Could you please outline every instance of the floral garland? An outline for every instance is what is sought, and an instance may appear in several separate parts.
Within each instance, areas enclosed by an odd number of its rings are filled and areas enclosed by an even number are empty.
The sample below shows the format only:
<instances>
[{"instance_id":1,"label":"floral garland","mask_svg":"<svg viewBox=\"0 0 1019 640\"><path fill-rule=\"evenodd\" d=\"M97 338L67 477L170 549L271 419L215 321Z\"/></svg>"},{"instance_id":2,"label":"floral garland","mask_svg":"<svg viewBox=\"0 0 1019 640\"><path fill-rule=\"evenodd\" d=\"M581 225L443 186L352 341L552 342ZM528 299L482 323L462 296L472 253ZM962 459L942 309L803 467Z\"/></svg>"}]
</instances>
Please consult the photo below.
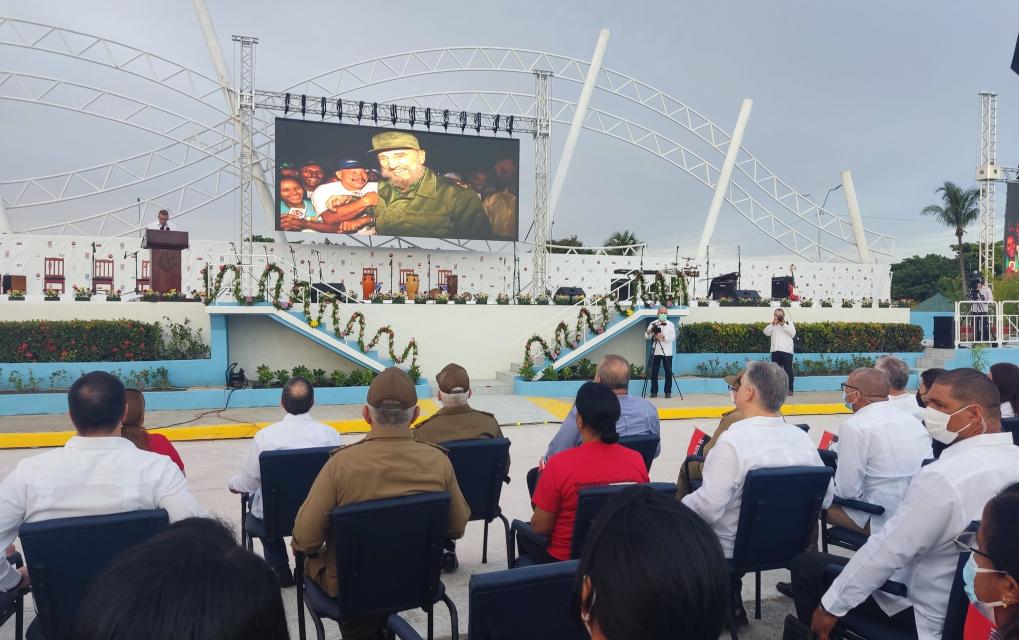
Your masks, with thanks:
<instances>
[{"instance_id":1,"label":"floral garland","mask_svg":"<svg viewBox=\"0 0 1019 640\"><path fill-rule=\"evenodd\" d=\"M258 298L262 300L269 300L276 309L284 309L284 304L280 299L285 275L282 269L274 263L271 263L266 265L259 280L258 287ZM268 281L273 274L277 276L271 295L267 295L268 285Z\"/></svg>"},{"instance_id":2,"label":"floral garland","mask_svg":"<svg viewBox=\"0 0 1019 640\"><path fill-rule=\"evenodd\" d=\"M553 361L558 358L559 351L552 352L546 341L538 335L533 335L527 342L525 346L525 361L531 361L532 359L530 354L532 345L538 344L545 359L549 361Z\"/></svg>"},{"instance_id":3,"label":"floral garland","mask_svg":"<svg viewBox=\"0 0 1019 640\"><path fill-rule=\"evenodd\" d=\"M357 342L361 351L366 351L364 340L365 326L365 316L360 312L355 312L350 318L346 324L345 329L338 337L344 337L350 334L351 331L355 322L359 324L359 329L357 337Z\"/></svg>"},{"instance_id":4,"label":"floral garland","mask_svg":"<svg viewBox=\"0 0 1019 640\"><path fill-rule=\"evenodd\" d=\"M242 294L241 289L241 271L239 265L220 265L219 270L210 287L210 265L206 264L201 271L207 296L204 304L209 305L217 299L223 288L223 281L227 273L231 271L234 275L233 288L233 295L236 301L241 304L245 303L245 298Z\"/></svg>"},{"instance_id":5,"label":"floral garland","mask_svg":"<svg viewBox=\"0 0 1019 640\"><path fill-rule=\"evenodd\" d=\"M578 343L583 334L584 325L591 332L597 335L604 333L607 323L604 313L598 325L595 325L591 312L586 308L581 308L580 312L578 313L575 332L576 340Z\"/></svg>"},{"instance_id":6,"label":"floral garland","mask_svg":"<svg viewBox=\"0 0 1019 640\"><path fill-rule=\"evenodd\" d=\"M568 347L571 349L575 349L578 345L579 335L574 338L576 339L571 340L570 335L570 330L568 326L565 322L560 322L555 329L553 339L554 343L557 347L556 352L559 353L563 347Z\"/></svg>"},{"instance_id":7,"label":"floral garland","mask_svg":"<svg viewBox=\"0 0 1019 640\"><path fill-rule=\"evenodd\" d=\"M411 359L411 366L415 366L417 362L418 348L415 339L409 341L401 355L397 355L394 349L395 333L389 326L384 326L377 331L367 346L368 350L374 348L378 343L382 335L388 336L388 350L389 358L394 361L397 365L402 364L406 361L409 355Z\"/></svg>"}]
</instances>

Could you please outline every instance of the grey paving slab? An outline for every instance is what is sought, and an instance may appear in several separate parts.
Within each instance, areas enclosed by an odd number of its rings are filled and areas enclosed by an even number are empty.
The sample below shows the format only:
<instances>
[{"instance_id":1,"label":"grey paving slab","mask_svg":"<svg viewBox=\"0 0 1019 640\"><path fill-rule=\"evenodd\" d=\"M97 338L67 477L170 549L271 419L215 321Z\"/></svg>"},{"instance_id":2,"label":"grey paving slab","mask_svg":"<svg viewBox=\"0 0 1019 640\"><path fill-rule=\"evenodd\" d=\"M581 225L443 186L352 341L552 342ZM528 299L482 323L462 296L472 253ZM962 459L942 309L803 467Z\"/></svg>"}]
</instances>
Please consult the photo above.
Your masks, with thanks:
<instances>
[{"instance_id":1,"label":"grey paving slab","mask_svg":"<svg viewBox=\"0 0 1019 640\"><path fill-rule=\"evenodd\" d=\"M244 440L227 441L180 442L176 445L185 463L190 486L196 497L212 515L222 519L239 531L239 498L226 490L227 479L236 472L251 443ZM512 443L512 482L504 488L501 504L509 519L529 519L531 512L529 499L523 479L527 469L535 465L557 427L553 424L509 425L503 430ZM467 616L467 586L471 575L505 568L505 543L501 526L496 522L490 530L489 564L481 564L482 523L470 523L463 541L457 543L461 566L455 574L444 576L443 580L460 613L461 633L466 634ZM697 420L667 421L662 427L662 455L655 461L650 473L652 481L675 482L694 426L711 431L717 420ZM751 620L751 627L740 634L741 638L759 640L780 638L783 617L792 611L792 602L776 592L775 583L788 577L786 571L770 571L763 574L762 593L764 600L763 620ZM824 429L837 432L839 416L807 416L796 419L811 424L811 436L817 441ZM6 475L19 460L38 453L30 450L0 450L0 477ZM297 636L295 595L293 588L284 592L292 638ZM449 637L449 617L440 605L436 613L436 638ZM410 611L407 616L420 630L424 630L424 614ZM744 581L743 600L753 602L752 578ZM9 624L0 629L0 639L13 637L13 626ZM340 638L334 625L328 628L327 638ZM344 436L345 442L354 442L363 436ZM30 602L27 617L31 620L33 607ZM497 400L491 407L500 411Z\"/></svg>"}]
</instances>

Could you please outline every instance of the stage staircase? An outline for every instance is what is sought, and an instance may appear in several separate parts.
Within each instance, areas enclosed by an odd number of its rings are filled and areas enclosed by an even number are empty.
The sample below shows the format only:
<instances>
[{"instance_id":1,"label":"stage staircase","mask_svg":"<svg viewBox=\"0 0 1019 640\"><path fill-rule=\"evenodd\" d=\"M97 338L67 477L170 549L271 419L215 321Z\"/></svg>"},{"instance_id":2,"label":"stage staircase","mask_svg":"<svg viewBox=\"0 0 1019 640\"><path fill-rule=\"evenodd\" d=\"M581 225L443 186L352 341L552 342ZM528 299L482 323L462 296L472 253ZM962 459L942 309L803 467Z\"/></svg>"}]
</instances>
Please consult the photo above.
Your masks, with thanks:
<instances>
[{"instance_id":1,"label":"stage staircase","mask_svg":"<svg viewBox=\"0 0 1019 640\"><path fill-rule=\"evenodd\" d=\"M943 349L939 348L925 347L922 356L916 360L914 370L918 373L930 368L947 368L948 363L953 360L956 354L955 349Z\"/></svg>"},{"instance_id":2,"label":"stage staircase","mask_svg":"<svg viewBox=\"0 0 1019 640\"><path fill-rule=\"evenodd\" d=\"M302 310L279 310L267 303L248 306L226 303L217 303L206 307L207 312L211 315L238 316L256 316L265 317L303 336L358 365L378 372L394 365L393 361L384 357L377 351L361 351L358 347L356 339L352 334L345 339L338 339L331 329L327 328L325 321L318 327L312 327L306 320ZM385 338L379 344L386 344ZM369 337L366 332L365 340Z\"/></svg>"}]
</instances>

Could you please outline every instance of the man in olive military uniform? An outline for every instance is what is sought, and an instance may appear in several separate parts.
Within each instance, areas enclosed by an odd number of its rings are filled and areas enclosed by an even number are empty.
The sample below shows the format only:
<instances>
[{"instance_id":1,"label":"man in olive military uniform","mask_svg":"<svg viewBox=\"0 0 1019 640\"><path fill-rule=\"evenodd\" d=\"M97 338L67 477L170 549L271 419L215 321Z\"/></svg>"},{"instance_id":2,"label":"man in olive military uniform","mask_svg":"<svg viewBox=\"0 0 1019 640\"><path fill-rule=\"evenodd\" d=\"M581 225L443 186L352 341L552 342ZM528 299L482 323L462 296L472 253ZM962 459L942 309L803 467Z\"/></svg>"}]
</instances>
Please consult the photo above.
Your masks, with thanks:
<instances>
[{"instance_id":1,"label":"man in olive military uniform","mask_svg":"<svg viewBox=\"0 0 1019 640\"><path fill-rule=\"evenodd\" d=\"M444 176L440 176L424 165L426 152L420 148L418 139L412 134L400 131L389 131L373 136L371 154L377 154L383 178L378 187L378 201L374 208L377 234L391 236L444 237L463 239L494 239L490 221L479 197L472 189Z\"/></svg>"},{"instance_id":2,"label":"man in olive military uniform","mask_svg":"<svg viewBox=\"0 0 1019 640\"><path fill-rule=\"evenodd\" d=\"M420 415L414 383L406 373L396 368L388 368L371 382L362 415L371 428L369 434L358 443L336 449L317 477L297 515L293 530L292 547L306 555L305 573L330 595L336 596L338 588L334 551L330 547L330 513L336 507L371 500L404 496L425 492L448 492L450 496L447 536L453 539L462 537L470 515L469 507L461 492L446 452L438 446L417 442L409 426ZM384 623L385 615L341 623L343 639L373 639Z\"/></svg>"},{"instance_id":3,"label":"man in olive military uniform","mask_svg":"<svg viewBox=\"0 0 1019 640\"><path fill-rule=\"evenodd\" d=\"M465 369L458 364L450 363L437 374L438 396L442 408L431 417L421 422L414 430L415 437L418 441L439 444L447 441L503 437L499 424L493 414L476 410L470 407L467 402L471 395L469 376Z\"/></svg>"},{"instance_id":4,"label":"man in olive military uniform","mask_svg":"<svg viewBox=\"0 0 1019 640\"><path fill-rule=\"evenodd\" d=\"M728 429L731 425L745 418L740 409L736 408L722 414L720 422L714 433L704 446L701 455L706 458L717 443L719 439ZM678 489L676 498L681 499L691 491L690 480L702 480L704 462L692 462L682 466L677 482ZM724 379L728 385L733 403L735 403L735 393L739 391L746 369L740 371L735 375L724 376Z\"/></svg>"},{"instance_id":5,"label":"man in olive military uniform","mask_svg":"<svg viewBox=\"0 0 1019 640\"><path fill-rule=\"evenodd\" d=\"M466 403L471 395L469 376L465 369L458 364L450 363L435 376L438 387L438 398L443 407L437 413L418 424L414 431L417 441L439 444L455 440L488 439L503 437L499 424L493 414L473 409ZM448 572L456 570L459 565L455 550L455 542L448 538L445 542L445 551L443 559L443 569Z\"/></svg>"}]
</instances>

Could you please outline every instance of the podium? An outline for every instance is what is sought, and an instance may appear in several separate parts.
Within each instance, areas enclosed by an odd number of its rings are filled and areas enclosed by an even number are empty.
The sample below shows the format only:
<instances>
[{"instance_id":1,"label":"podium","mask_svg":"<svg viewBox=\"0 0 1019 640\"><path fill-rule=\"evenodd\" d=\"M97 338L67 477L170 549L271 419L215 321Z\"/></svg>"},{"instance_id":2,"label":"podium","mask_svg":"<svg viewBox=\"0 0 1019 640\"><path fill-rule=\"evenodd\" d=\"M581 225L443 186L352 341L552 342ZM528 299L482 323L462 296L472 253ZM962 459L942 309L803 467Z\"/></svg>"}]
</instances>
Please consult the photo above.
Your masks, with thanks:
<instances>
[{"instance_id":1,"label":"podium","mask_svg":"<svg viewBox=\"0 0 1019 640\"><path fill-rule=\"evenodd\" d=\"M147 229L142 242L142 249L151 249L151 289L164 294L171 289L181 292L181 251L189 247L189 237L187 232L177 231L164 231L156 229Z\"/></svg>"}]
</instances>

